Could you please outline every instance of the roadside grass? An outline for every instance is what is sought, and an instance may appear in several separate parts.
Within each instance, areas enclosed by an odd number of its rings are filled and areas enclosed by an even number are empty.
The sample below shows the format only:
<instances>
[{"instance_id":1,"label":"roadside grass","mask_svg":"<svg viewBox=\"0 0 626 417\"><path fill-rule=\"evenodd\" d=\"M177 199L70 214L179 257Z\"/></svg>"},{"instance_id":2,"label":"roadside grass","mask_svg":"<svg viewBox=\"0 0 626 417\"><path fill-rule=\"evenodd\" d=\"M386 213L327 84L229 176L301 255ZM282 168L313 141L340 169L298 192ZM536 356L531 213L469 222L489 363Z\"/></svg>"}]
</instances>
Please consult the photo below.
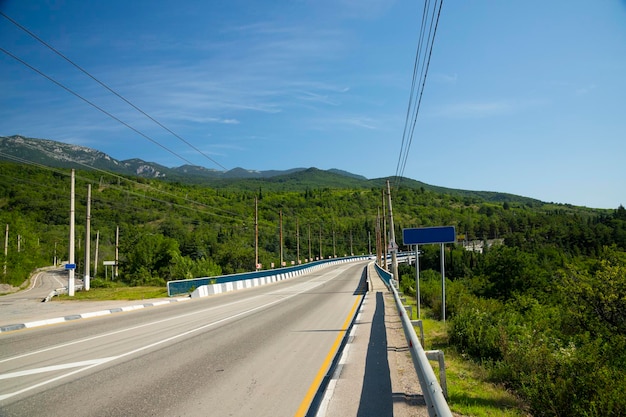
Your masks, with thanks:
<instances>
[{"instance_id":1,"label":"roadside grass","mask_svg":"<svg viewBox=\"0 0 626 417\"><path fill-rule=\"evenodd\" d=\"M66 294L61 295L57 298L60 300L82 300L95 301L118 300L139 300L155 298L164 298L168 297L167 290L165 287L137 286L138 287L120 286L105 288L92 288L88 291L76 291L74 297L70 297Z\"/></svg>"},{"instance_id":2,"label":"roadside grass","mask_svg":"<svg viewBox=\"0 0 626 417\"><path fill-rule=\"evenodd\" d=\"M455 413L470 417L490 417L494 416L513 417L528 417L529 415L524 404L519 398L499 384L492 383L489 379L489 373L487 369L473 361L465 358L452 346L448 345L447 325L441 321L425 318L430 316L430 311L422 307L422 321L424 329L425 343L424 350L440 350L444 351L448 394L448 403L451 410ZM439 376L438 362L431 362L435 375ZM412 302L414 319L417 318L415 301ZM407 300L407 304L411 305L411 301ZM419 337L419 327L416 331Z\"/></svg>"}]
</instances>

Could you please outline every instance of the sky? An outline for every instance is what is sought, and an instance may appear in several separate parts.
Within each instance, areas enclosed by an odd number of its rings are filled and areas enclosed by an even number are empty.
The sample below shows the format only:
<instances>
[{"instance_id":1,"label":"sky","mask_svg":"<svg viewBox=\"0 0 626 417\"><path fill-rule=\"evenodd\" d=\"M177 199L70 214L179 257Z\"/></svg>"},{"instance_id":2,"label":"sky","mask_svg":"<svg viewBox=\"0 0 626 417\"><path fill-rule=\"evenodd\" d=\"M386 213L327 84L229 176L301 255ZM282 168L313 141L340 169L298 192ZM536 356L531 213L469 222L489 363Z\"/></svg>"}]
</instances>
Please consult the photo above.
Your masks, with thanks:
<instances>
[{"instance_id":1,"label":"sky","mask_svg":"<svg viewBox=\"0 0 626 417\"><path fill-rule=\"evenodd\" d=\"M119 160L137 158L171 167L192 163L214 169L282 170L298 167L339 168L371 179L395 175L400 158L424 2L401 0L232 0L228 1L94 0L0 0L0 11L45 41L80 67L179 136L167 132L0 15L0 47L22 61L0 50L0 134L43 138L95 148ZM508 192L549 202L615 209L626 200L626 0L562 0L546 1L456 0L443 3L418 116L403 176L434 185L467 190ZM30 69L24 62L63 85L65 89ZM66 90L70 90L116 118L112 118Z\"/></svg>"}]
</instances>

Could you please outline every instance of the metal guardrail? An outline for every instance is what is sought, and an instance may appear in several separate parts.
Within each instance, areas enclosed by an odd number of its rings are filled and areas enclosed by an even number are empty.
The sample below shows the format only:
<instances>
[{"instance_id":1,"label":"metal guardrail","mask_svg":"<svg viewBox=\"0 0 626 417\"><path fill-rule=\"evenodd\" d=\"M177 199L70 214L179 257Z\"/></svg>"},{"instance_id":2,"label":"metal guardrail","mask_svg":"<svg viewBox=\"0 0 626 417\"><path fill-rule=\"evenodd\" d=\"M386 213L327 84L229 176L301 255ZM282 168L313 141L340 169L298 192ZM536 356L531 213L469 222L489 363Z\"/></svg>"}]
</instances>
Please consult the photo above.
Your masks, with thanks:
<instances>
[{"instance_id":1,"label":"metal guardrail","mask_svg":"<svg viewBox=\"0 0 626 417\"><path fill-rule=\"evenodd\" d=\"M167 282L167 286L168 296L190 293L197 288L201 286L213 284L221 284L252 279L292 273L301 271L322 265L340 261L345 262L350 261L363 260L369 258L366 256L351 256L342 258L331 258L323 260L315 261L304 264L288 267L250 272L210 277L206 277L182 280L174 280Z\"/></svg>"},{"instance_id":2,"label":"metal guardrail","mask_svg":"<svg viewBox=\"0 0 626 417\"><path fill-rule=\"evenodd\" d=\"M441 387L429 362L427 355L422 346L418 338L394 284L393 275L379 267L376 263L375 265L376 271L393 293L397 308L401 317L403 329L408 342L412 358L419 381L421 386L428 411L430 417L453 417L450 410Z\"/></svg>"},{"instance_id":3,"label":"metal guardrail","mask_svg":"<svg viewBox=\"0 0 626 417\"><path fill-rule=\"evenodd\" d=\"M52 291L43 299L42 298L42 302L48 302L55 296L68 293L68 286L64 287L58 288ZM75 290L83 290L83 284L78 284L74 286Z\"/></svg>"}]
</instances>

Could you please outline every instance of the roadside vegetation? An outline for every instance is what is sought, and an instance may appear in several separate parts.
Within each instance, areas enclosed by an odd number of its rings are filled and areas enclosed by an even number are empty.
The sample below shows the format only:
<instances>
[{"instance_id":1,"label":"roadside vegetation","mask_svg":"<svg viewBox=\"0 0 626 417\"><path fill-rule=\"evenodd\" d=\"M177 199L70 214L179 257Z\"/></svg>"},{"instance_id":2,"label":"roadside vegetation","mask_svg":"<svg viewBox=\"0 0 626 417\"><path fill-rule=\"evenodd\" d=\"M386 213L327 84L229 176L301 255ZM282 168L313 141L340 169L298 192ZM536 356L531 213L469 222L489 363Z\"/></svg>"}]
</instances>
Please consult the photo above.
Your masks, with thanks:
<instances>
[{"instance_id":1,"label":"roadside vegetation","mask_svg":"<svg viewBox=\"0 0 626 417\"><path fill-rule=\"evenodd\" d=\"M118 283L96 279L91 281L91 287L89 291L79 291L75 292L75 296L70 297L66 294L58 296L58 299L65 300L87 300L91 301L112 300L143 300L147 299L168 297L167 288L160 286L132 286L122 283Z\"/></svg>"},{"instance_id":2,"label":"roadside vegetation","mask_svg":"<svg viewBox=\"0 0 626 417\"><path fill-rule=\"evenodd\" d=\"M450 401L460 406L503 406L497 410L515 410L518 398L524 404L520 411L536 416L626 416L626 208L605 210L546 203L522 197L405 186L393 192L394 221L398 238L403 228L444 225L455 225L458 236L483 248L482 252L466 250L461 243L446 248L447 329L440 339L450 360L468 360L460 363ZM93 171L78 171L76 187L76 260L78 277L84 268L85 211L87 183L92 184L91 247L95 252L95 234L98 238L98 271L92 270L94 293L111 291L106 297L160 297L166 281L255 270L255 199L258 203L259 261L264 269L280 264L280 226L282 217L282 258L287 265L307 258L363 254L375 252L377 213L381 206L381 187L344 188L315 185L315 172L299 187L285 179L284 189L280 180L230 183L224 188L140 179L131 181ZM19 287L33 269L68 260L69 170L48 170L0 161L0 225L10 226L5 270L0 275L0 282ZM441 306L438 245L424 245L420 261L422 303L428 319L437 320ZM515 395L501 400L485 388L474 394L453 391L475 378ZM414 269L400 268L401 288L406 295L415 295ZM119 274L114 278L101 262L115 259L116 231L119 227ZM154 294L144 288L154 287Z\"/></svg>"}]
</instances>

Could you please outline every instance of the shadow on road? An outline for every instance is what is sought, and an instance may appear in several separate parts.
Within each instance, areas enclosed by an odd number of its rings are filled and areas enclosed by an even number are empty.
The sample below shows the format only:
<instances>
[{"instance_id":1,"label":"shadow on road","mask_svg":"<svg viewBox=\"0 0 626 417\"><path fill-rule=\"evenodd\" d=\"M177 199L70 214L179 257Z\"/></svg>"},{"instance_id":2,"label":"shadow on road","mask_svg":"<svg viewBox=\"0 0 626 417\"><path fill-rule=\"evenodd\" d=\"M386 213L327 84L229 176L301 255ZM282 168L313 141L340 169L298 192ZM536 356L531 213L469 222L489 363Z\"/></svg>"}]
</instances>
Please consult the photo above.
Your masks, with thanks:
<instances>
[{"instance_id":1,"label":"shadow on road","mask_svg":"<svg viewBox=\"0 0 626 417\"><path fill-rule=\"evenodd\" d=\"M392 390L387 350L387 338L386 333L383 292L376 292L376 306L373 318L369 344L366 359L364 379L360 402L357 417L393 417L393 405Z\"/></svg>"}]
</instances>

